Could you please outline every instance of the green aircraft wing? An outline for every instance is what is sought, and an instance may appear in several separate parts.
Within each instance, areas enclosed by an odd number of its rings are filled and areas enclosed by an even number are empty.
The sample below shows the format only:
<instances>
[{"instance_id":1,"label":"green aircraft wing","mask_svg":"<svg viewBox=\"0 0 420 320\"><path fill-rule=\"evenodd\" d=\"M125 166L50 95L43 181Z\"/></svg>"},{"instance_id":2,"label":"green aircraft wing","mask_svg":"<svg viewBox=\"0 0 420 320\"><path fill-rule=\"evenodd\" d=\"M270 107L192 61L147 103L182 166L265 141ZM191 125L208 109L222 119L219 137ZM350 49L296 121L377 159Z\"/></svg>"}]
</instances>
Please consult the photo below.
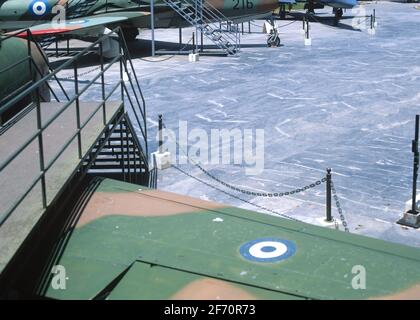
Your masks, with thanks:
<instances>
[{"instance_id":1,"label":"green aircraft wing","mask_svg":"<svg viewBox=\"0 0 420 320\"><path fill-rule=\"evenodd\" d=\"M63 235L61 244L57 248L57 258L49 265L62 266L66 278L65 289L56 286L58 273L47 273L38 294L57 299L289 299L341 299L420 298L420 250L414 248L298 222L162 191L152 190L127 183L106 179L99 181L83 206L77 206L78 223Z\"/></svg>"},{"instance_id":2,"label":"green aircraft wing","mask_svg":"<svg viewBox=\"0 0 420 320\"><path fill-rule=\"evenodd\" d=\"M81 34L86 33L94 29L103 30L104 27L113 26L124 23L130 23L130 21L148 17L151 14L147 12L119 12L118 15L109 13L92 16L66 20L60 23L54 22L43 23L29 28L29 29L34 36L43 36L63 34L65 33L70 34L74 33ZM20 35L25 36L25 32Z\"/></svg>"}]
</instances>

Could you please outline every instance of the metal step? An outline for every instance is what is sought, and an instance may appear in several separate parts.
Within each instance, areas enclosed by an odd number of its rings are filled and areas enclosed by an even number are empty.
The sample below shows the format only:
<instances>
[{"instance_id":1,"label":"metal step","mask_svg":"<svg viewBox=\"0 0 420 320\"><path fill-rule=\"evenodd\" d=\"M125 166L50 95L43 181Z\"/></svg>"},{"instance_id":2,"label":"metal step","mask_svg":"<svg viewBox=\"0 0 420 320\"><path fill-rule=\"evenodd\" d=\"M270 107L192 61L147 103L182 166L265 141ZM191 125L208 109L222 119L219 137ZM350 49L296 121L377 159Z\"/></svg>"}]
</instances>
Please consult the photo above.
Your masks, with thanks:
<instances>
[{"instance_id":1,"label":"metal step","mask_svg":"<svg viewBox=\"0 0 420 320\"><path fill-rule=\"evenodd\" d=\"M106 164L98 166L96 165L92 165L90 169L91 170L99 171L100 170L112 170L116 172L122 172L121 166L120 164L108 165L104 165ZM135 168L137 172L144 172L148 169L145 167L139 166L135 166L133 162L131 165L130 163L130 169L134 169ZM125 166L124 171L127 171L128 169L128 163L126 162L125 161L124 166Z\"/></svg>"},{"instance_id":2,"label":"metal step","mask_svg":"<svg viewBox=\"0 0 420 320\"><path fill-rule=\"evenodd\" d=\"M225 16L216 8L212 4L206 0L199 1L194 4L187 0L162 0L186 21L191 25L196 27L209 39L218 47L224 51L227 55L233 55L239 52L240 38L240 31L236 28L230 28L222 29L215 27L218 25L227 24L228 18ZM217 32L217 36L213 34Z\"/></svg>"}]
</instances>

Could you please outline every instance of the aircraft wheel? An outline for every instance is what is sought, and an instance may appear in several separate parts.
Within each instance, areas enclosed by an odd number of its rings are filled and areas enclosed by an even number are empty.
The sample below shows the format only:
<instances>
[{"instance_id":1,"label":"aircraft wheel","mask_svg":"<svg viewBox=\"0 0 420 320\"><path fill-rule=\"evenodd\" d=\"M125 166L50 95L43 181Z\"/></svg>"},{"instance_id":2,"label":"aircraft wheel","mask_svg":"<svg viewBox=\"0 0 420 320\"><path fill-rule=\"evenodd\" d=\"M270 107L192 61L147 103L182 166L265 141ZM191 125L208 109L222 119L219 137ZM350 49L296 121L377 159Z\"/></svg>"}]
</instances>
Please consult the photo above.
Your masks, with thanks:
<instances>
[{"instance_id":1,"label":"aircraft wheel","mask_svg":"<svg viewBox=\"0 0 420 320\"><path fill-rule=\"evenodd\" d=\"M338 8L335 12L335 17L338 21L339 20L342 18L343 14L343 10L342 8Z\"/></svg>"},{"instance_id":2,"label":"aircraft wheel","mask_svg":"<svg viewBox=\"0 0 420 320\"><path fill-rule=\"evenodd\" d=\"M267 43L268 47L279 47L281 42L279 37L277 36L271 36L267 39Z\"/></svg>"}]
</instances>

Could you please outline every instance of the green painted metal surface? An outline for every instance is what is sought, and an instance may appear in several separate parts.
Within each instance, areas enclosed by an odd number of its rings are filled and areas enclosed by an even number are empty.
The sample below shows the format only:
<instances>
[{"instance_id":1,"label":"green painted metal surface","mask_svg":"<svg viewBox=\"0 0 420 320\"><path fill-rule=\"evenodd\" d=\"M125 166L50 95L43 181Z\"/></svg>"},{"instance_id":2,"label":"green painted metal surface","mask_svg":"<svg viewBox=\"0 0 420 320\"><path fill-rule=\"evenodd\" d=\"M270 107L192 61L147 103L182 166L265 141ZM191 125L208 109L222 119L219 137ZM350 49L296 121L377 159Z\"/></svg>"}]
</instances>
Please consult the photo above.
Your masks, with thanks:
<instances>
[{"instance_id":1,"label":"green painted metal surface","mask_svg":"<svg viewBox=\"0 0 420 320\"><path fill-rule=\"evenodd\" d=\"M131 299L140 300L151 300L176 298L180 288L185 288L190 284L195 282L199 285L205 285L205 280L210 279L195 274L163 267L155 266L145 263L135 262L128 272L118 284L108 297L109 300ZM249 292L250 296L262 299L293 299L293 296L276 292L238 284L230 284L234 290Z\"/></svg>"},{"instance_id":2,"label":"green painted metal surface","mask_svg":"<svg viewBox=\"0 0 420 320\"><path fill-rule=\"evenodd\" d=\"M5 72L1 72L1 71L10 66L27 57L28 55L28 51L27 42L23 40L15 38L10 38L3 41L0 39L0 101L15 90L19 88L29 81L30 81L32 77L29 66L29 60L19 64Z\"/></svg>"},{"instance_id":3,"label":"green painted metal surface","mask_svg":"<svg viewBox=\"0 0 420 320\"><path fill-rule=\"evenodd\" d=\"M123 195L129 198L131 206L143 211L138 216L122 211L101 216L77 227L74 231L58 263L66 268L68 279L66 290L56 290L50 287L46 294L48 297L64 299L91 298L115 279L116 275L131 267L108 297L113 298L165 299L186 288L189 282L202 278L208 278L238 286L253 296L262 298L357 299L375 298L393 295L415 288L420 284L420 250L413 248L298 222L292 221L231 207L220 207L203 209L196 205L175 214L146 216L144 212L150 199L156 196L156 191L141 190L136 186L105 179L95 194L102 194L111 204ZM292 256L274 263L249 261L240 254L240 247L249 241L268 237L283 239L295 243L296 251ZM366 290L352 288L353 266L362 265L366 271ZM168 195L163 193L160 200L163 206L165 201L179 204L179 200L164 199ZM185 206L191 198L185 197Z\"/></svg>"}]
</instances>

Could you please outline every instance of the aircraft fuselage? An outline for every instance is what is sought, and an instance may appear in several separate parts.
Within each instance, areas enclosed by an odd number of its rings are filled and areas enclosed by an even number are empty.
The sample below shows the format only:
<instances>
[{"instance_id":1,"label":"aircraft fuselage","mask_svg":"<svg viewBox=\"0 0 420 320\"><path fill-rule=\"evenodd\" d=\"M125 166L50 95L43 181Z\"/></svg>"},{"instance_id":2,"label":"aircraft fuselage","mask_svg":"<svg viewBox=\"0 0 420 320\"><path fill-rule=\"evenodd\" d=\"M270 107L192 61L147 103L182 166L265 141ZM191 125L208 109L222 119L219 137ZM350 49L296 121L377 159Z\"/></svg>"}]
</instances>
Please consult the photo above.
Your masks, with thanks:
<instances>
[{"instance_id":1,"label":"aircraft fuselage","mask_svg":"<svg viewBox=\"0 0 420 320\"><path fill-rule=\"evenodd\" d=\"M41 22L50 21L57 13L57 5L61 5L69 11L84 3L88 3L89 0L6 0L0 0L0 22L5 21L22 21ZM223 13L226 17L239 17L256 15L270 12L279 6L278 0L205 0L211 5ZM89 9L84 16L88 16L103 13L109 13L121 11L150 11L150 0L141 1L139 0L97 0ZM156 13L167 11L174 13L162 0L155 0L154 3ZM192 4L195 1L191 0Z\"/></svg>"}]
</instances>

